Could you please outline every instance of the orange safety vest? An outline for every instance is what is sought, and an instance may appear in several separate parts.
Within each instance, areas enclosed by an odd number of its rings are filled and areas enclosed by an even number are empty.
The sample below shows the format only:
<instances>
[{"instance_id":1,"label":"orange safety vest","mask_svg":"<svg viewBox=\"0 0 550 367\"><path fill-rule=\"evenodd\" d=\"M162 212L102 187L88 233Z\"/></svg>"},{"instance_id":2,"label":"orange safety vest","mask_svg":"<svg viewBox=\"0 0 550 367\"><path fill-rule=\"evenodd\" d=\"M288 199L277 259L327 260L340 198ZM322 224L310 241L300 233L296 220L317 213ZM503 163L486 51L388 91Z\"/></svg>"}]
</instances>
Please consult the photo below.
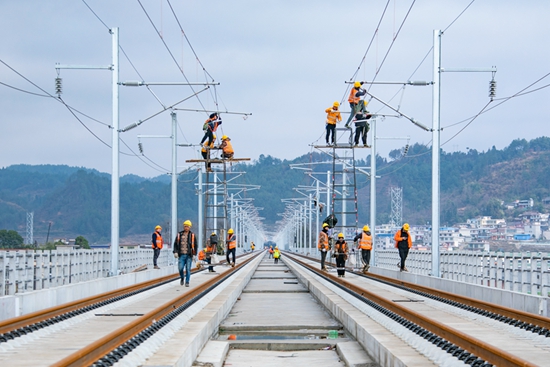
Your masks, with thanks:
<instances>
[{"instance_id":1,"label":"orange safety vest","mask_svg":"<svg viewBox=\"0 0 550 367\"><path fill-rule=\"evenodd\" d=\"M222 143L222 147L223 153L228 154L233 154L234 152L234 151L231 144L229 139L227 139Z\"/></svg>"},{"instance_id":2,"label":"orange safety vest","mask_svg":"<svg viewBox=\"0 0 550 367\"><path fill-rule=\"evenodd\" d=\"M153 249L155 248L162 249L163 247L163 240L161 234L157 232L155 232L156 236L156 243L151 245Z\"/></svg>"},{"instance_id":3,"label":"orange safety vest","mask_svg":"<svg viewBox=\"0 0 550 367\"><path fill-rule=\"evenodd\" d=\"M364 250L371 250L372 248L372 236L368 235L364 232L363 231L361 239L359 239L359 247Z\"/></svg>"},{"instance_id":4,"label":"orange safety vest","mask_svg":"<svg viewBox=\"0 0 550 367\"><path fill-rule=\"evenodd\" d=\"M236 235L234 234L230 235L228 235L227 239L227 243L228 249L232 249L236 248L237 243L236 242Z\"/></svg>"},{"instance_id":5,"label":"orange safety vest","mask_svg":"<svg viewBox=\"0 0 550 367\"><path fill-rule=\"evenodd\" d=\"M337 122L338 121L342 121L341 113L337 110L335 110L332 108L328 108L324 111L327 113L327 118L326 123L331 125L335 125Z\"/></svg>"},{"instance_id":6,"label":"orange safety vest","mask_svg":"<svg viewBox=\"0 0 550 367\"><path fill-rule=\"evenodd\" d=\"M338 254L344 254L348 252L347 245L347 244L345 241L341 243L337 241L335 244L334 252Z\"/></svg>"},{"instance_id":7,"label":"orange safety vest","mask_svg":"<svg viewBox=\"0 0 550 367\"><path fill-rule=\"evenodd\" d=\"M206 148L208 145L208 141L206 141L203 145L202 149L200 150L204 153L206 153L207 152ZM214 140L212 140L211 145L210 143L209 148L214 148Z\"/></svg>"},{"instance_id":8,"label":"orange safety vest","mask_svg":"<svg viewBox=\"0 0 550 367\"><path fill-rule=\"evenodd\" d=\"M356 93L359 92L359 89L356 89L355 87L351 89L350 94L348 100L349 103L353 103L356 104L359 102L360 98L355 96Z\"/></svg>"},{"instance_id":9,"label":"orange safety vest","mask_svg":"<svg viewBox=\"0 0 550 367\"><path fill-rule=\"evenodd\" d=\"M328 234L323 231L321 231L319 236L318 249L321 250L329 250L328 239Z\"/></svg>"}]
</instances>

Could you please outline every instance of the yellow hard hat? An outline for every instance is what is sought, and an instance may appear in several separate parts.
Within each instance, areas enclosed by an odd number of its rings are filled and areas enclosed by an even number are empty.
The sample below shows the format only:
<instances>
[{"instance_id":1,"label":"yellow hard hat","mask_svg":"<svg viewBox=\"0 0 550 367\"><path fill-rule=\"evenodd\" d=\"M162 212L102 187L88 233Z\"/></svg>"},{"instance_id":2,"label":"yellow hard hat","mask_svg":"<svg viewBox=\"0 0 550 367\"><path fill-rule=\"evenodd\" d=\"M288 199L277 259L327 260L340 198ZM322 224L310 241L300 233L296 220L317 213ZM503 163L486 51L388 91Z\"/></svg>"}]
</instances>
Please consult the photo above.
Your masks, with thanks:
<instances>
[{"instance_id":1,"label":"yellow hard hat","mask_svg":"<svg viewBox=\"0 0 550 367\"><path fill-rule=\"evenodd\" d=\"M187 220L183 222L183 226L186 226L191 227L192 225L192 224L190 220Z\"/></svg>"},{"instance_id":2,"label":"yellow hard hat","mask_svg":"<svg viewBox=\"0 0 550 367\"><path fill-rule=\"evenodd\" d=\"M403 229L407 231L411 228L410 227L408 223L406 223L403 225Z\"/></svg>"},{"instance_id":3,"label":"yellow hard hat","mask_svg":"<svg viewBox=\"0 0 550 367\"><path fill-rule=\"evenodd\" d=\"M214 133L213 135L213 139L216 139L217 137Z\"/></svg>"},{"instance_id":4,"label":"yellow hard hat","mask_svg":"<svg viewBox=\"0 0 550 367\"><path fill-rule=\"evenodd\" d=\"M333 104L333 107L339 107L340 105L341 104L337 101L336 100Z\"/></svg>"},{"instance_id":5,"label":"yellow hard hat","mask_svg":"<svg viewBox=\"0 0 550 367\"><path fill-rule=\"evenodd\" d=\"M338 238L344 238L344 234L343 233L339 233L338 236Z\"/></svg>"},{"instance_id":6,"label":"yellow hard hat","mask_svg":"<svg viewBox=\"0 0 550 367\"><path fill-rule=\"evenodd\" d=\"M224 135L223 135L221 139L224 140L228 139L228 136Z\"/></svg>"},{"instance_id":7,"label":"yellow hard hat","mask_svg":"<svg viewBox=\"0 0 550 367\"><path fill-rule=\"evenodd\" d=\"M275 248L276 249L278 249L277 245Z\"/></svg>"},{"instance_id":8,"label":"yellow hard hat","mask_svg":"<svg viewBox=\"0 0 550 367\"><path fill-rule=\"evenodd\" d=\"M228 231L228 234L233 234L234 232L232 228L231 227Z\"/></svg>"},{"instance_id":9,"label":"yellow hard hat","mask_svg":"<svg viewBox=\"0 0 550 367\"><path fill-rule=\"evenodd\" d=\"M216 235L216 233L214 232L212 232L211 235L212 236Z\"/></svg>"},{"instance_id":10,"label":"yellow hard hat","mask_svg":"<svg viewBox=\"0 0 550 367\"><path fill-rule=\"evenodd\" d=\"M328 227L329 225L327 223L323 223L322 228Z\"/></svg>"},{"instance_id":11,"label":"yellow hard hat","mask_svg":"<svg viewBox=\"0 0 550 367\"><path fill-rule=\"evenodd\" d=\"M363 103L366 108L369 102L367 100L363 100Z\"/></svg>"},{"instance_id":12,"label":"yellow hard hat","mask_svg":"<svg viewBox=\"0 0 550 367\"><path fill-rule=\"evenodd\" d=\"M162 230L162 227L159 225L158 224L155 228L155 230L160 230L158 229Z\"/></svg>"},{"instance_id":13,"label":"yellow hard hat","mask_svg":"<svg viewBox=\"0 0 550 367\"><path fill-rule=\"evenodd\" d=\"M361 85L361 82L357 81L354 83L354 87L357 88L361 87L362 83Z\"/></svg>"},{"instance_id":14,"label":"yellow hard hat","mask_svg":"<svg viewBox=\"0 0 550 367\"><path fill-rule=\"evenodd\" d=\"M366 231L370 231L370 229L368 225L366 225L363 227L363 231L368 232Z\"/></svg>"}]
</instances>

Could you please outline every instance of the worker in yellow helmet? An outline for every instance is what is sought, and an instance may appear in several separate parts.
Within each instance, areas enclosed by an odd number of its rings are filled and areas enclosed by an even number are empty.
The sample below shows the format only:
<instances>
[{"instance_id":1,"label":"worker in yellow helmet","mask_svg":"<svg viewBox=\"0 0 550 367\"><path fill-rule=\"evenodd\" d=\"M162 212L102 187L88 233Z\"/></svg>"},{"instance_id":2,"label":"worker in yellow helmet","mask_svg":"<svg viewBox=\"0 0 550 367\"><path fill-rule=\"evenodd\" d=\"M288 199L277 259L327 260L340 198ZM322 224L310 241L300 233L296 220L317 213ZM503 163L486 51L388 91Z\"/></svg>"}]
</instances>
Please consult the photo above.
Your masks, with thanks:
<instances>
[{"instance_id":1,"label":"worker in yellow helmet","mask_svg":"<svg viewBox=\"0 0 550 367\"><path fill-rule=\"evenodd\" d=\"M233 229L231 228L230 228L227 233L226 243L227 247L226 259L228 264L230 264L233 268L235 265L236 250L237 244L237 239ZM230 260L230 254L232 254L232 263Z\"/></svg>"},{"instance_id":2,"label":"worker in yellow helmet","mask_svg":"<svg viewBox=\"0 0 550 367\"><path fill-rule=\"evenodd\" d=\"M318 249L321 253L321 270L327 270L325 266L325 262L327 253L330 249L329 240L328 234L329 226L327 223L323 223L322 226L322 230L319 235L318 245Z\"/></svg>"},{"instance_id":3,"label":"worker in yellow helmet","mask_svg":"<svg viewBox=\"0 0 550 367\"><path fill-rule=\"evenodd\" d=\"M357 248L361 250L362 260L364 265L363 270L364 273L368 272L370 265L369 266L372 247L372 237L369 226L365 225L361 233L357 234L354 239L354 243L358 246Z\"/></svg>"},{"instance_id":4,"label":"worker in yellow helmet","mask_svg":"<svg viewBox=\"0 0 550 367\"><path fill-rule=\"evenodd\" d=\"M345 263L348 257L348 248L347 243L344 238L344 234L339 232L337 240L334 245L334 251L333 255L336 259L336 263L337 271L339 277L345 277Z\"/></svg>"},{"instance_id":5,"label":"worker in yellow helmet","mask_svg":"<svg viewBox=\"0 0 550 367\"><path fill-rule=\"evenodd\" d=\"M154 269L160 269L157 265L157 260L160 254L160 250L162 249L163 245L163 239L161 234L162 228L160 225L157 225L153 234L152 235L152 247L154 252L153 257L153 261Z\"/></svg>"},{"instance_id":6,"label":"worker in yellow helmet","mask_svg":"<svg viewBox=\"0 0 550 367\"><path fill-rule=\"evenodd\" d=\"M231 139L228 136L224 135L222 137L222 142L220 146L220 149L222 149L222 157L225 158L229 159L233 158L234 154L234 151L231 143Z\"/></svg>"},{"instance_id":7,"label":"worker in yellow helmet","mask_svg":"<svg viewBox=\"0 0 550 367\"><path fill-rule=\"evenodd\" d=\"M200 143L201 146L208 138L208 146L215 140L214 135L219 125L223 124L222 123L221 117L216 113L212 113L203 125L203 130L205 134Z\"/></svg>"},{"instance_id":8,"label":"worker in yellow helmet","mask_svg":"<svg viewBox=\"0 0 550 367\"><path fill-rule=\"evenodd\" d=\"M277 246L276 246L273 252L274 263L277 264L278 264L278 261L281 256L280 250L279 250Z\"/></svg>"},{"instance_id":9,"label":"worker in yellow helmet","mask_svg":"<svg viewBox=\"0 0 550 367\"><path fill-rule=\"evenodd\" d=\"M215 138L216 140L216 136L214 133L212 141L208 140L209 141L204 142L201 152L202 157L206 160L205 164L207 173L208 172L212 172L211 165L210 160L209 162L210 156L210 150L214 148Z\"/></svg>"},{"instance_id":10,"label":"worker in yellow helmet","mask_svg":"<svg viewBox=\"0 0 550 367\"><path fill-rule=\"evenodd\" d=\"M183 221L183 231L179 232L176 237L173 246L174 257L178 260L178 268L180 276L180 285L184 285L184 272L185 274L185 286L189 288L192 261L196 254L197 248L195 234L190 231L192 224L190 220Z\"/></svg>"},{"instance_id":11,"label":"worker in yellow helmet","mask_svg":"<svg viewBox=\"0 0 550 367\"><path fill-rule=\"evenodd\" d=\"M336 124L342 121L341 112L340 114L339 107L340 103L337 101L335 101L332 107L327 108L325 111L327 113L326 126L326 146L330 146L335 144L335 134ZM332 139L329 138L332 134Z\"/></svg>"},{"instance_id":12,"label":"worker in yellow helmet","mask_svg":"<svg viewBox=\"0 0 550 367\"><path fill-rule=\"evenodd\" d=\"M394 237L395 243L395 247L398 248L400 258L400 262L397 263L397 265L400 269L401 273L403 271L409 272L405 265L405 262L408 255L409 250L412 246L412 239L410 233L409 234L410 227L408 223L405 223L401 229L397 231Z\"/></svg>"},{"instance_id":13,"label":"worker in yellow helmet","mask_svg":"<svg viewBox=\"0 0 550 367\"><path fill-rule=\"evenodd\" d=\"M361 97L365 95L366 91L362 88L361 87L363 83L364 82L357 81L354 83L354 87L351 90L348 99L348 101L350 105L351 110L350 115L345 125L346 128L348 128L351 121L354 117L356 115L359 102Z\"/></svg>"}]
</instances>

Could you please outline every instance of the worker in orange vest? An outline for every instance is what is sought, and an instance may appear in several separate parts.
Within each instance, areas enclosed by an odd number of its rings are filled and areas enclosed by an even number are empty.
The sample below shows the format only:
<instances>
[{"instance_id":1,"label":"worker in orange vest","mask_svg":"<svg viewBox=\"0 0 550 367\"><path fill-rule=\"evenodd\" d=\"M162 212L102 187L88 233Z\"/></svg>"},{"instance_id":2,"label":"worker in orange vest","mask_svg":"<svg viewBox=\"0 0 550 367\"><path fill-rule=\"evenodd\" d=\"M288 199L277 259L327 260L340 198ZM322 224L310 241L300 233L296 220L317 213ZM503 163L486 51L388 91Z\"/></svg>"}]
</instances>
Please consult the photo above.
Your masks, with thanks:
<instances>
[{"instance_id":1,"label":"worker in orange vest","mask_svg":"<svg viewBox=\"0 0 550 367\"><path fill-rule=\"evenodd\" d=\"M336 259L336 263L337 271L339 277L345 277L345 263L348 257L348 248L347 243L344 238L344 234L339 232L338 238L334 245L334 251L333 255Z\"/></svg>"},{"instance_id":2,"label":"worker in orange vest","mask_svg":"<svg viewBox=\"0 0 550 367\"><path fill-rule=\"evenodd\" d=\"M401 273L403 271L409 272L405 265L405 262L409 252L409 250L412 246L412 240L411 236L409 232L410 227L408 223L405 223L401 229L397 231L394 237L395 243L395 247L398 248L400 258L400 262L397 263L397 265L400 269Z\"/></svg>"},{"instance_id":3,"label":"worker in orange vest","mask_svg":"<svg viewBox=\"0 0 550 367\"><path fill-rule=\"evenodd\" d=\"M319 235L318 246L318 248L321 253L321 270L327 271L325 270L327 270L325 266L325 261L327 253L330 249L328 233L329 226L327 223L323 223L322 228L322 230Z\"/></svg>"},{"instance_id":4,"label":"worker in orange vest","mask_svg":"<svg viewBox=\"0 0 550 367\"><path fill-rule=\"evenodd\" d=\"M372 246L372 237L369 226L365 225L362 232L355 236L354 243L358 244L357 248L361 250L362 260L364 265L363 270L364 273L368 272L370 265L369 266Z\"/></svg>"},{"instance_id":5,"label":"worker in orange vest","mask_svg":"<svg viewBox=\"0 0 550 367\"><path fill-rule=\"evenodd\" d=\"M160 269L157 265L157 260L160 254L160 250L162 249L163 245L163 240L161 235L162 227L159 225L157 225L153 234L152 235L152 247L154 252L153 257L153 261L154 269Z\"/></svg>"},{"instance_id":6,"label":"worker in orange vest","mask_svg":"<svg viewBox=\"0 0 550 367\"><path fill-rule=\"evenodd\" d=\"M335 134L336 124L342 120L341 114L338 109L340 104L337 100L333 104L332 108L328 108L324 111L327 113L326 126L326 146L330 146L335 144ZM330 141L329 139L332 134L332 138Z\"/></svg>"},{"instance_id":7,"label":"worker in orange vest","mask_svg":"<svg viewBox=\"0 0 550 367\"><path fill-rule=\"evenodd\" d=\"M345 125L346 128L348 128L352 120L355 116L358 111L358 105L361 97L367 93L362 87L363 82L356 81L353 88L351 89L348 100L351 110L350 115Z\"/></svg>"},{"instance_id":8,"label":"worker in orange vest","mask_svg":"<svg viewBox=\"0 0 550 367\"><path fill-rule=\"evenodd\" d=\"M224 135L222 137L222 144L220 145L220 149L222 149L222 157L225 158L229 159L233 158L234 154L234 151L231 142L230 143L231 139L228 136Z\"/></svg>"},{"instance_id":9,"label":"worker in orange vest","mask_svg":"<svg viewBox=\"0 0 550 367\"><path fill-rule=\"evenodd\" d=\"M212 232L211 236L206 240L205 248L204 253L205 251L205 260L207 264L211 264L212 259L212 255L217 252L217 236L215 232ZM209 266L208 269L209 272L214 272L214 268L211 266Z\"/></svg>"},{"instance_id":10,"label":"worker in orange vest","mask_svg":"<svg viewBox=\"0 0 550 367\"><path fill-rule=\"evenodd\" d=\"M234 233L234 229L230 228L227 233L228 233L226 241L227 249L226 259L229 265L230 264L233 268L235 265L236 248L237 244L236 236ZM230 262L230 254L232 254L232 262Z\"/></svg>"}]
</instances>

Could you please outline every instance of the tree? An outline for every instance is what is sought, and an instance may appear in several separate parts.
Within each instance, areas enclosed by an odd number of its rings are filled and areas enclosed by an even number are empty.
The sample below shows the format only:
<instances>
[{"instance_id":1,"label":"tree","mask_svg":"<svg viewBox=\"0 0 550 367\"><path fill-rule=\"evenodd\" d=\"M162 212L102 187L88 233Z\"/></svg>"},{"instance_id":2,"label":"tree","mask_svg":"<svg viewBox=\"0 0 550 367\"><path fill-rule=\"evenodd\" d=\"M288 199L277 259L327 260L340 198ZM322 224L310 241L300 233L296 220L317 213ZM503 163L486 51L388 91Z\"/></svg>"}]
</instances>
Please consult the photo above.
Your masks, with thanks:
<instances>
[{"instance_id":1,"label":"tree","mask_svg":"<svg viewBox=\"0 0 550 367\"><path fill-rule=\"evenodd\" d=\"M76 248L90 249L89 243L87 239L82 236L78 236L75 240L75 245L78 247Z\"/></svg>"},{"instance_id":2,"label":"tree","mask_svg":"<svg viewBox=\"0 0 550 367\"><path fill-rule=\"evenodd\" d=\"M13 230L8 230L2 229L4 230L0 230L0 248L17 248L22 247L24 242L23 238L19 235L17 231Z\"/></svg>"}]
</instances>

